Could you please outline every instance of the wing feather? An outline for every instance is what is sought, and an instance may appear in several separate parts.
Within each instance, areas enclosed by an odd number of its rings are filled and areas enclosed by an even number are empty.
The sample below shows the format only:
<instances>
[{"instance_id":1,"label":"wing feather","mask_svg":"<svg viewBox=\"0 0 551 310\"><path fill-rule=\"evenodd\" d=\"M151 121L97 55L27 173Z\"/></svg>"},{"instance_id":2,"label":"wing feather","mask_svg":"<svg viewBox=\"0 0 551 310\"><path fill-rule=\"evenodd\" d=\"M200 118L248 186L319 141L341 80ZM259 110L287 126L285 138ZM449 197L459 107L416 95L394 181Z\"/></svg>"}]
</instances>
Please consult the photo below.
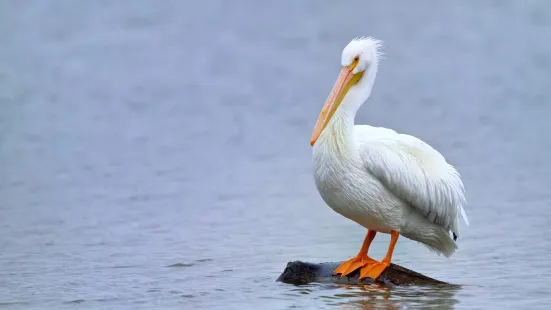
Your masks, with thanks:
<instances>
[{"instance_id":1,"label":"wing feather","mask_svg":"<svg viewBox=\"0 0 551 310\"><path fill-rule=\"evenodd\" d=\"M367 126L355 126L355 137L361 157L367 170L376 177L395 195L415 208L430 221L459 235L459 227L458 220L461 215L468 225L468 221L463 207L466 203L463 184L460 175L454 167L446 162L445 158L428 144L417 138L409 135L399 134L390 129Z\"/></svg>"}]
</instances>

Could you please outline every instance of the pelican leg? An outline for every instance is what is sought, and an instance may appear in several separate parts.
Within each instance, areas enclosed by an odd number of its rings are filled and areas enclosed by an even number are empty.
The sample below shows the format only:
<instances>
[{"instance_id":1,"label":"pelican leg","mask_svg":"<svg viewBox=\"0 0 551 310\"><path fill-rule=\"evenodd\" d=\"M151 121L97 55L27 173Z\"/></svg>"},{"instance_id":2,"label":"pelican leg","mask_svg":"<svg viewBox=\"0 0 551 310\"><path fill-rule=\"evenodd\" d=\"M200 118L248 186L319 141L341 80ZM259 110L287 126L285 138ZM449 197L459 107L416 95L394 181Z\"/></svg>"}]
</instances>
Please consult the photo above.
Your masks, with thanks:
<instances>
[{"instance_id":1,"label":"pelican leg","mask_svg":"<svg viewBox=\"0 0 551 310\"><path fill-rule=\"evenodd\" d=\"M344 262L338 267L334 270L334 274L339 274L342 276L346 276L356 270L365 266L369 266L374 260L367 255L370 246L377 232L375 231L368 230L367 234L364 240L361 248L359 252L356 257L350 259Z\"/></svg>"},{"instance_id":2,"label":"pelican leg","mask_svg":"<svg viewBox=\"0 0 551 310\"><path fill-rule=\"evenodd\" d=\"M386 268L390 265L392 257L393 252L399 236L399 233L395 231L391 231L391 238L389 246L387 253L385 257L381 262L375 261L371 262L368 266L364 267L360 270L360 279L368 277L373 279L377 279Z\"/></svg>"}]
</instances>

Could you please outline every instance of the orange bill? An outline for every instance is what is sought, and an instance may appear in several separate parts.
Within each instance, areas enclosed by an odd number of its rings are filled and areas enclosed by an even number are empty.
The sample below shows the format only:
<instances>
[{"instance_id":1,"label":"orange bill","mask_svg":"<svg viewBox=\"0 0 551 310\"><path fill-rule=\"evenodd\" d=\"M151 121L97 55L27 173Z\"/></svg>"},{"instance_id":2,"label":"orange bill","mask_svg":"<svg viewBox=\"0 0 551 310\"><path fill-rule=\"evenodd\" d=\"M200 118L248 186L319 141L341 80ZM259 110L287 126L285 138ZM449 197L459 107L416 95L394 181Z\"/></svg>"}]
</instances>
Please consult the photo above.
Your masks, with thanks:
<instances>
[{"instance_id":1,"label":"orange bill","mask_svg":"<svg viewBox=\"0 0 551 310\"><path fill-rule=\"evenodd\" d=\"M362 75L362 72L354 74L353 73L356 63L352 65L343 67L338 78L333 87L325 104L324 105L314 128L310 143L313 146L339 106L341 102L351 86L358 82Z\"/></svg>"}]
</instances>

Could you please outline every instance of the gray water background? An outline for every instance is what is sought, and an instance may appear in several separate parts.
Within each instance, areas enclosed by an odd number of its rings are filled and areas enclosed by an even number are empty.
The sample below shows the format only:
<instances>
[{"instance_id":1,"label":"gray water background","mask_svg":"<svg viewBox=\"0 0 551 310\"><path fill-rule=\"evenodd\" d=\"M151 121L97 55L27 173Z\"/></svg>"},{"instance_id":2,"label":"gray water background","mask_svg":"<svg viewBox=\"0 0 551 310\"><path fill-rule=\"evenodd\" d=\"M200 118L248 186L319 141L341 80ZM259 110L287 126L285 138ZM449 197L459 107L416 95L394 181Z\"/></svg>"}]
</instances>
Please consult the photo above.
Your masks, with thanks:
<instances>
[{"instance_id":1,"label":"gray water background","mask_svg":"<svg viewBox=\"0 0 551 310\"><path fill-rule=\"evenodd\" d=\"M549 163L551 99L551 7L550 1L272 1L241 0L231 1L18 1L0 0L0 309L131 309L156 307L179 309L284 309L289 308L336 309L420 309L548 309L551 304L551 167ZM360 111L356 122L393 128L422 138L443 153L461 171L468 194L470 227L462 226L458 252L449 260L435 255L419 245L402 237L395 252L394 262L439 279L463 285L461 289L353 287L319 284L298 287L274 282L288 261L299 259L314 262L343 260L357 253L366 230L330 210L319 197L312 179L309 139L314 122L339 70L340 52L353 36L368 35L384 40L386 57L382 61L372 98ZM375 257L383 257L389 237L379 235L372 246Z\"/></svg>"}]
</instances>

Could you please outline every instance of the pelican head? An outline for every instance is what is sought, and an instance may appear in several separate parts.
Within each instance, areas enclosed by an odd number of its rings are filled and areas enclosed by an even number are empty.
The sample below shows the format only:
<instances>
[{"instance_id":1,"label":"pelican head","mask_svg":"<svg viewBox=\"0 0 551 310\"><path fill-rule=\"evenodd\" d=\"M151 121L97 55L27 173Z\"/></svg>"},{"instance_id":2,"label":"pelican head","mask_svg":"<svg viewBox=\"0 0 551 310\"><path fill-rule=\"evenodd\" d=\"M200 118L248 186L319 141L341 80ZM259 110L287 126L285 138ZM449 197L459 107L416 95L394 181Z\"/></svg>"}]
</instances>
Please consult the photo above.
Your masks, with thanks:
<instances>
[{"instance_id":1,"label":"pelican head","mask_svg":"<svg viewBox=\"0 0 551 310\"><path fill-rule=\"evenodd\" d=\"M357 110L369 97L373 86L377 70L377 65L381 54L379 50L382 46L382 42L376 39L368 37L354 38L344 49L341 56L341 71L331 91L315 125L310 144L313 146L339 107L344 110L349 111L355 114Z\"/></svg>"}]
</instances>

